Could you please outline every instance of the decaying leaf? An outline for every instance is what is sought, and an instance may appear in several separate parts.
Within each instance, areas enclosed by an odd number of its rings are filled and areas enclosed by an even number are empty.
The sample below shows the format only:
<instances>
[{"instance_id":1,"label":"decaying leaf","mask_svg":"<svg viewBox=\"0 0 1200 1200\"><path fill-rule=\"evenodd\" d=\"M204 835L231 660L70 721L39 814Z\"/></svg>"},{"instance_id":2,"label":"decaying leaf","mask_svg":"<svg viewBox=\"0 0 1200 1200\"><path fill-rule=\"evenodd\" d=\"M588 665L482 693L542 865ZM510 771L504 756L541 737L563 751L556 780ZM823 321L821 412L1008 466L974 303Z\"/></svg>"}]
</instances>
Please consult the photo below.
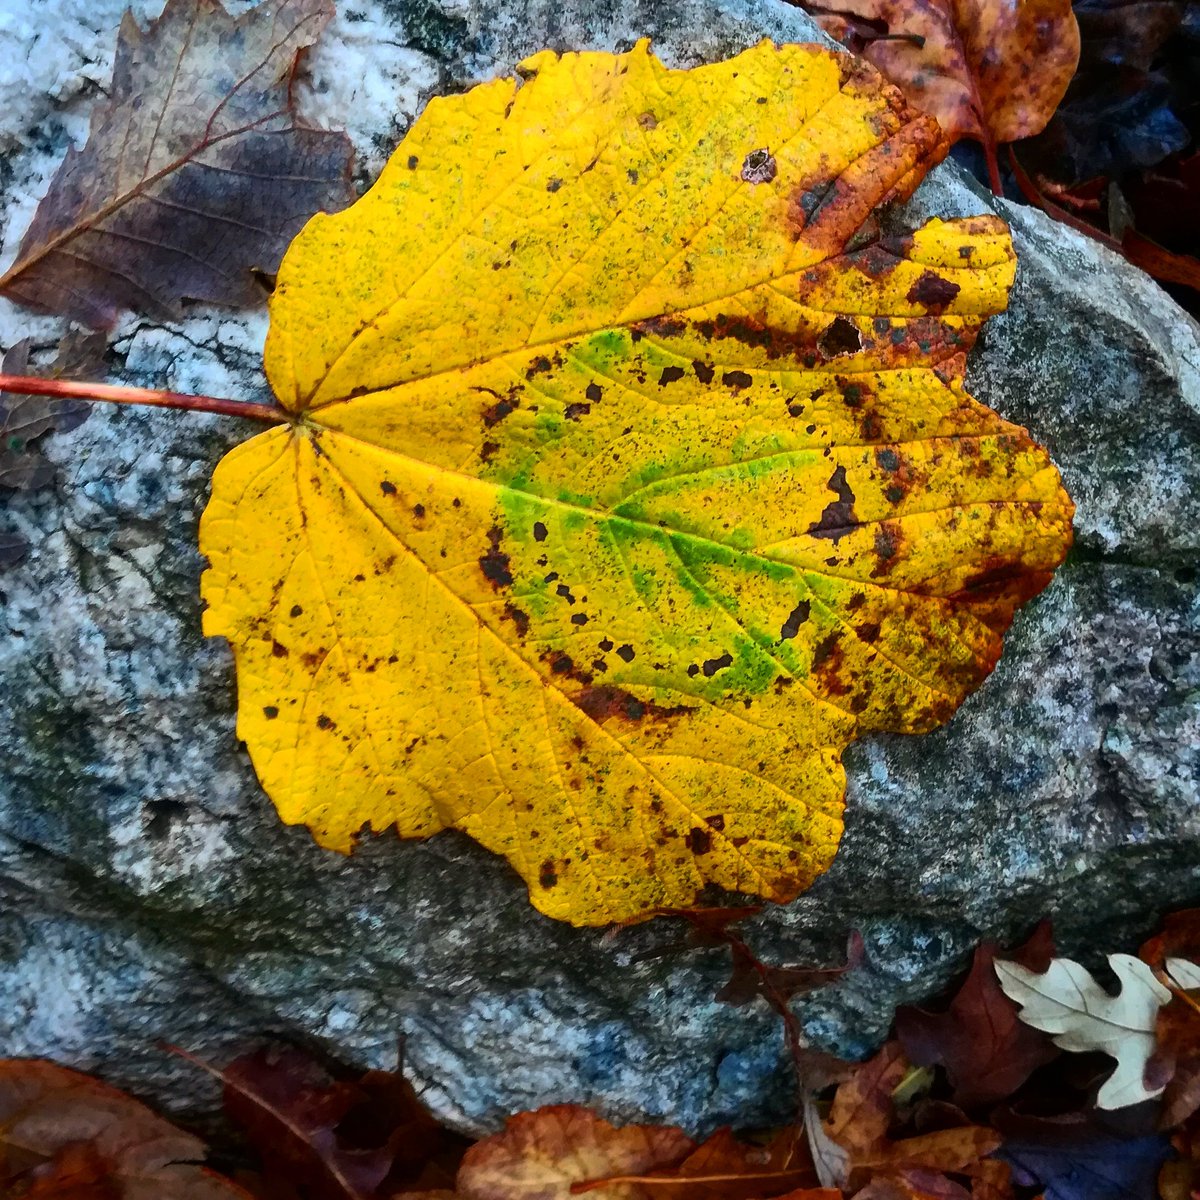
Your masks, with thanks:
<instances>
[{"instance_id":1,"label":"decaying leaf","mask_svg":"<svg viewBox=\"0 0 1200 1200\"><path fill-rule=\"evenodd\" d=\"M333 15L332 0L266 0L234 21L217 0L169 0L161 16L143 33L129 12L122 22L109 98L95 107L86 145L68 152L21 243L16 262L0 280L0 290L12 300L105 328L123 308L163 317L177 316L182 298L230 304L257 303L263 295L251 271L274 272L291 238L315 211L344 207L354 196L349 184L350 144L345 135L302 126L291 107L290 85L299 54L314 42Z\"/></svg>"},{"instance_id":2,"label":"decaying leaf","mask_svg":"<svg viewBox=\"0 0 1200 1200\"><path fill-rule=\"evenodd\" d=\"M41 453L37 443L50 432L67 432L78 427L88 416L92 406L82 401L13 394L0 391L0 486L23 490L45 486L53 479L54 467ZM53 363L35 373L50 378L74 380L92 377L101 372L105 342L102 335L73 332L62 337ZM0 369L4 374L25 375L30 373L29 358L33 343L26 338L6 352Z\"/></svg>"},{"instance_id":3,"label":"decaying leaf","mask_svg":"<svg viewBox=\"0 0 1200 1200\"><path fill-rule=\"evenodd\" d=\"M473 1146L466 1154L457 1179L457 1194L464 1200L570 1200L572 1184L619 1175L639 1175L676 1164L696 1148L694 1143L679 1128L636 1124L617 1129L587 1109L572 1104L546 1107L510 1118L502 1132ZM587 1193L596 1200L643 1200L645 1194L635 1185L616 1184Z\"/></svg>"},{"instance_id":4,"label":"decaying leaf","mask_svg":"<svg viewBox=\"0 0 1200 1200\"><path fill-rule=\"evenodd\" d=\"M1098 1091L1097 1104L1101 1109L1116 1109L1140 1103L1161 1094L1163 1087L1148 1087L1144 1079L1146 1066L1155 1046L1155 1027L1159 1009L1172 995L1155 977L1147 963L1126 954L1108 955L1108 961L1122 988L1116 997L1106 992L1083 966L1067 958L1055 958L1044 973L1033 972L1015 962L997 960L994 966L1004 992L1021 1007L1021 1020L1052 1035L1055 1044L1068 1051L1100 1051L1117 1060L1117 1068Z\"/></svg>"},{"instance_id":5,"label":"decaying leaf","mask_svg":"<svg viewBox=\"0 0 1200 1200\"><path fill-rule=\"evenodd\" d=\"M950 141L965 137L981 142L995 167L995 146L1039 133L1051 118L1075 72L1080 54L1079 28L1069 0L862 0L832 0L806 6L826 31L866 57L905 93L911 104L935 115ZM864 21L883 26L888 36L863 38L857 32Z\"/></svg>"},{"instance_id":6,"label":"decaying leaf","mask_svg":"<svg viewBox=\"0 0 1200 1200\"><path fill-rule=\"evenodd\" d=\"M834 1168L842 1173L837 1182L853 1189L875 1185L875 1200L882 1200L890 1185L900 1198L912 1191L910 1176L930 1175L935 1179L949 1173L968 1178L983 1169L983 1161L1002 1141L992 1129L968 1124L936 1130L894 1140L887 1135L895 1119L894 1096L909 1067L897 1043L889 1041L879 1053L865 1063L836 1092L824 1133L843 1153L844 1157Z\"/></svg>"},{"instance_id":7,"label":"decaying leaf","mask_svg":"<svg viewBox=\"0 0 1200 1200\"><path fill-rule=\"evenodd\" d=\"M60 1200L251 1200L241 1188L198 1165L205 1155L205 1145L194 1136L184 1133L127 1095L81 1073L41 1060L0 1059L0 1190L6 1196L29 1196Z\"/></svg>"},{"instance_id":8,"label":"decaying leaf","mask_svg":"<svg viewBox=\"0 0 1200 1200\"><path fill-rule=\"evenodd\" d=\"M985 317L1003 307L1015 267L1008 231L994 216L931 222L910 236L853 242L878 204L907 195L945 149L933 118L916 114L868 68L821 47L760 45L729 61L687 71L666 70L642 43L625 55L539 53L520 73L429 104L371 191L344 215L315 217L287 252L273 299L265 365L275 392L294 420L235 449L219 465L201 531L207 633L229 638L239 664L239 732L285 821L308 823L319 843L347 851L364 828L422 837L454 825L510 860L544 913L585 925L687 906L708 882L785 902L828 866L841 833L844 746L863 730L925 731L946 720L994 666L1016 606L1045 586L1069 544L1072 507L1044 450L962 391L965 357Z\"/></svg>"},{"instance_id":9,"label":"decaying leaf","mask_svg":"<svg viewBox=\"0 0 1200 1200\"><path fill-rule=\"evenodd\" d=\"M896 1012L896 1034L909 1060L923 1066L942 1065L946 1070L955 1103L969 1109L993 1104L1014 1093L1036 1068L1055 1058L1057 1051L1044 1034L1018 1019L1016 1007L1000 988L993 965L998 946L988 941L976 949L970 973L945 1013L932 1013L906 1006ZM1054 951L1046 922L1028 944L1012 956L1028 968L1045 970Z\"/></svg>"}]
</instances>

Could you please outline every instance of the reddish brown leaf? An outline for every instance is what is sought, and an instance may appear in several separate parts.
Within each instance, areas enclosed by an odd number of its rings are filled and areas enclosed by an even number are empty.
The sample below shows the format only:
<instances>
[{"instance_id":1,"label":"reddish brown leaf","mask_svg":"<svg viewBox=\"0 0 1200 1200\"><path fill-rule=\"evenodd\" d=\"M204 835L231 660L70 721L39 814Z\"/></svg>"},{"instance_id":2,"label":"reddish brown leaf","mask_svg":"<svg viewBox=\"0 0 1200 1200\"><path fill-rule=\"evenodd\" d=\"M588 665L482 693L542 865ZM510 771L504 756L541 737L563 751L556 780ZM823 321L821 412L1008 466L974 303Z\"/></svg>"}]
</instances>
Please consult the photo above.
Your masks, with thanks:
<instances>
[{"instance_id":1,"label":"reddish brown leaf","mask_svg":"<svg viewBox=\"0 0 1200 1200\"><path fill-rule=\"evenodd\" d=\"M270 1175L295 1186L301 1195L319 1200L365 1200L404 1189L438 1189L451 1181L466 1143L438 1123L424 1108L402 1073L371 1071L353 1081L338 1081L308 1056L293 1049L263 1050L241 1057L220 1072L188 1054L184 1057L223 1080L225 1109L259 1151Z\"/></svg>"},{"instance_id":2,"label":"reddish brown leaf","mask_svg":"<svg viewBox=\"0 0 1200 1200\"><path fill-rule=\"evenodd\" d=\"M206 1153L202 1141L178 1129L129 1096L86 1075L42 1060L0 1060L0 1194L51 1200L217 1200L249 1200L248 1193L198 1164Z\"/></svg>"},{"instance_id":3,"label":"reddish brown leaf","mask_svg":"<svg viewBox=\"0 0 1200 1200\"><path fill-rule=\"evenodd\" d=\"M965 136L981 142L987 152L995 190L1000 191L994 146L1040 133L1054 112L1077 68L1080 47L1079 30L1069 0L1024 0L1020 5L1001 0L831 0L827 7L812 6L813 15L826 31L872 62L917 107L935 115L951 142ZM862 24L886 26L887 36L862 37Z\"/></svg>"},{"instance_id":4,"label":"reddish brown leaf","mask_svg":"<svg viewBox=\"0 0 1200 1200\"><path fill-rule=\"evenodd\" d=\"M1048 1037L1019 1020L1017 1006L1003 994L992 966L999 947L988 941L977 948L970 973L945 1013L935 1014L907 1006L897 1011L895 1032L909 1060L923 1066L942 1065L946 1070L955 1103L969 1109L993 1104L1011 1095L1039 1067L1060 1054ZM1043 945L1049 935L1040 931L1023 948L1008 955L1033 969L1045 969L1054 948Z\"/></svg>"},{"instance_id":5,"label":"reddish brown leaf","mask_svg":"<svg viewBox=\"0 0 1200 1200\"><path fill-rule=\"evenodd\" d=\"M128 12L122 22L109 98L95 107L86 146L68 152L21 243L16 264L0 280L0 291L16 301L106 328L124 308L162 317L178 315L182 298L228 304L251 304L263 297L252 271L274 273L290 241L314 211L339 209L353 198L349 183L350 145L344 135L301 126L291 105L290 84L300 52L314 42L333 15L332 0L266 0L234 21L216 0L172 0L144 33Z\"/></svg>"}]
</instances>

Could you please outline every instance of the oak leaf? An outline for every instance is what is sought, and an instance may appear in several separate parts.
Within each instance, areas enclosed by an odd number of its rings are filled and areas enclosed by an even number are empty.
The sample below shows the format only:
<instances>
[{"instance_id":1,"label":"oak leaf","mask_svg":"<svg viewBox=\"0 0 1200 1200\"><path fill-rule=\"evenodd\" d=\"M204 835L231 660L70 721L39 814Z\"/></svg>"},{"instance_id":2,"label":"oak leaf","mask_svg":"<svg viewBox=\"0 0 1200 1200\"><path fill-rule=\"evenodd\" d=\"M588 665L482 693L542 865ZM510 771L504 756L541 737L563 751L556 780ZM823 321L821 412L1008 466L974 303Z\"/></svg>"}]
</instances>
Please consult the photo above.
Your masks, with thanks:
<instances>
[{"instance_id":1,"label":"oak leaf","mask_svg":"<svg viewBox=\"0 0 1200 1200\"><path fill-rule=\"evenodd\" d=\"M63 1200L249 1200L247 1192L198 1164L205 1156L205 1145L197 1138L178 1129L129 1096L89 1076L42 1060L0 1059L0 1194Z\"/></svg>"},{"instance_id":2,"label":"oak leaf","mask_svg":"<svg viewBox=\"0 0 1200 1200\"><path fill-rule=\"evenodd\" d=\"M1083 966L1067 958L1054 958L1045 972L1034 972L1013 961L997 960L993 965L1005 993L1021 1007L1021 1020L1050 1034L1057 1046L1069 1051L1100 1051L1116 1059L1118 1065L1099 1090L1096 1103L1102 1109L1124 1108L1153 1098L1162 1093L1162 1086L1148 1087L1145 1081L1146 1065L1155 1048L1155 1028L1159 1009L1172 998L1169 990L1156 979L1150 967L1144 962L1127 954L1108 955L1108 961L1122 988L1116 997L1105 991Z\"/></svg>"},{"instance_id":3,"label":"oak leaf","mask_svg":"<svg viewBox=\"0 0 1200 1200\"><path fill-rule=\"evenodd\" d=\"M1080 53L1079 27L1069 0L843 0L805 5L825 31L865 57L902 90L913 105L935 115L950 141L966 137L982 143L997 184L996 146L1041 133L1054 113L1076 71ZM883 37L875 33L873 27L882 26Z\"/></svg>"},{"instance_id":4,"label":"oak leaf","mask_svg":"<svg viewBox=\"0 0 1200 1200\"><path fill-rule=\"evenodd\" d=\"M1015 265L1007 228L993 216L931 222L911 235L852 243L879 204L906 196L945 149L933 118L916 114L872 70L823 47L760 45L725 63L668 71L641 42L626 55L538 53L509 78L430 102L370 192L345 214L315 217L288 250L272 301L266 372L290 422L233 450L217 468L203 524L205 631L231 641L239 672L239 733L285 822L308 824L320 844L348 851L364 829L422 837L455 826L511 861L545 914L592 925L689 905L708 882L786 902L829 866L841 832L845 745L865 730L925 731L946 720L993 667L1016 606L1043 588L1069 545L1072 508L1045 450L963 392L964 359L985 317L1003 307Z\"/></svg>"},{"instance_id":5,"label":"oak leaf","mask_svg":"<svg viewBox=\"0 0 1200 1200\"><path fill-rule=\"evenodd\" d=\"M258 303L264 294L252 271L273 273L292 237L316 210L341 208L353 198L349 177L352 149L346 135L303 126L294 111L289 90L299 54L315 41L334 13L331 0L267 0L233 20L217 0L169 0L161 15L143 32L128 11L122 21L109 97L94 108L86 145L67 153L20 244L16 262L0 280L0 291L14 301L106 328L124 308L164 318L179 316L182 298L235 305Z\"/></svg>"}]
</instances>

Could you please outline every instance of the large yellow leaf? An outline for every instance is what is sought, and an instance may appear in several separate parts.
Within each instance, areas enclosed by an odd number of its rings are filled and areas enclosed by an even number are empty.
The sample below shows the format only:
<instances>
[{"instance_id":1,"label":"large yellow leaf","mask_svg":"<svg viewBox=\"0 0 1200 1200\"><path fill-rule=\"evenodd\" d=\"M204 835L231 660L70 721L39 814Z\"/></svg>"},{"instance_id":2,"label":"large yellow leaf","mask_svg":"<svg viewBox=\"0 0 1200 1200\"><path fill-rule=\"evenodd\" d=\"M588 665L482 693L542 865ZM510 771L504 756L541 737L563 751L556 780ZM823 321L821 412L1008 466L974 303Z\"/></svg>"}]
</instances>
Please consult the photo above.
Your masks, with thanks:
<instances>
[{"instance_id":1,"label":"large yellow leaf","mask_svg":"<svg viewBox=\"0 0 1200 1200\"><path fill-rule=\"evenodd\" d=\"M1068 546L1072 507L1044 450L962 391L964 358L984 317L1003 308L1016 264L1005 225L993 217L930 223L907 239L871 240L861 232L878 203L908 194L944 150L935 121L915 113L869 69L822 48L763 44L729 61L688 71L667 71L642 43L625 55L539 53L512 79L431 101L369 194L342 215L314 217L286 254L272 306L267 375L295 422L253 438L220 463L202 528L207 633L227 636L238 658L240 734L285 822L308 824L320 843L346 851L364 827L420 837L455 826L510 860L542 912L583 925L689 904L706 882L787 901L829 865L841 832L844 748L860 730L922 731L944 721L993 666L1016 605L1043 587Z\"/></svg>"}]
</instances>

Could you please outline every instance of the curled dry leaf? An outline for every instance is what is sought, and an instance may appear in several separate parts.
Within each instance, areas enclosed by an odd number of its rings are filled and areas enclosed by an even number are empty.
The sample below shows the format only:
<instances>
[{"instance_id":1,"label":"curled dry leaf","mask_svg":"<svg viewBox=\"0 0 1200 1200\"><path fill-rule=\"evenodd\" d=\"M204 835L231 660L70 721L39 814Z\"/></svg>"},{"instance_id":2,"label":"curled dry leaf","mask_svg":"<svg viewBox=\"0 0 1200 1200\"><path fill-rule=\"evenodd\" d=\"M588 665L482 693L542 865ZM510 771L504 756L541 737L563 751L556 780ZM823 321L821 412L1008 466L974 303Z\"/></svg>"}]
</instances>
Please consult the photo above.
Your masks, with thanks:
<instances>
[{"instance_id":1,"label":"curled dry leaf","mask_svg":"<svg viewBox=\"0 0 1200 1200\"><path fill-rule=\"evenodd\" d=\"M963 392L964 359L986 315L1003 308L1015 267L1008 231L994 216L931 222L911 235L847 246L880 203L907 195L945 149L933 118L914 114L874 71L825 48L764 43L729 61L685 71L666 70L641 43L626 55L541 53L522 65L523 84L504 78L430 103L369 193L344 215L314 218L287 253L273 299L265 368L290 422L233 450L218 466L201 530L206 633L230 639L239 665L239 733L285 821L307 823L321 844L348 851L364 828L422 837L453 825L510 860L544 913L579 924L599 924L689 905L708 882L786 902L829 865L841 834L845 745L864 730L925 731L946 720L995 665L1016 606L1045 586L1069 545L1072 506L1044 449Z\"/></svg>"},{"instance_id":2,"label":"curled dry leaf","mask_svg":"<svg viewBox=\"0 0 1200 1200\"><path fill-rule=\"evenodd\" d=\"M235 21L216 0L169 0L160 17L143 33L129 12L122 21L109 97L94 108L87 144L68 152L20 245L17 260L0 281L0 291L13 300L105 328L125 308L164 318L178 315L182 298L228 304L256 304L263 294L251 271L274 272L290 240L314 211L340 208L353 198L348 176L352 149L345 135L302 126L292 107L290 88L299 53L315 41L334 14L331 0L265 0Z\"/></svg>"},{"instance_id":3,"label":"curled dry leaf","mask_svg":"<svg viewBox=\"0 0 1200 1200\"><path fill-rule=\"evenodd\" d=\"M902 90L913 105L934 115L952 142L966 136L983 144L998 185L995 145L1035 135L1045 127L1065 93L1079 63L1080 31L1069 0L843 0L805 6L828 33L862 54ZM864 23L884 26L887 37L861 35Z\"/></svg>"},{"instance_id":4,"label":"curled dry leaf","mask_svg":"<svg viewBox=\"0 0 1200 1200\"><path fill-rule=\"evenodd\" d=\"M503 1131L474 1145L465 1156L457 1178L457 1193L464 1200L570 1200L573 1184L619 1176L639 1176L677 1164L695 1149L695 1143L677 1128L643 1125L616 1128L587 1109L572 1104L546 1107L509 1118ZM636 1184L613 1184L586 1193L596 1200L646 1200L648 1194Z\"/></svg>"},{"instance_id":5,"label":"curled dry leaf","mask_svg":"<svg viewBox=\"0 0 1200 1200\"><path fill-rule=\"evenodd\" d=\"M198 1164L205 1157L205 1144L162 1119L136 1100L88 1076L41 1060L0 1060L0 1190L6 1196L33 1196L58 1200L250 1200L243 1190Z\"/></svg>"},{"instance_id":6,"label":"curled dry leaf","mask_svg":"<svg viewBox=\"0 0 1200 1200\"><path fill-rule=\"evenodd\" d=\"M1118 996L1112 996L1101 987L1084 967L1070 959L1055 958L1044 973L1033 972L1015 962L997 960L994 966L1004 992L1021 1007L1021 1020L1050 1034L1057 1045L1068 1051L1101 1051L1117 1060L1117 1067L1100 1088L1096 1104L1103 1109L1115 1109L1137 1104L1162 1094L1162 1086L1146 1086L1145 1077L1146 1065L1155 1048L1155 1028L1159 1010L1172 995L1155 977L1147 963L1126 954L1108 955L1108 962L1122 985Z\"/></svg>"}]
</instances>

